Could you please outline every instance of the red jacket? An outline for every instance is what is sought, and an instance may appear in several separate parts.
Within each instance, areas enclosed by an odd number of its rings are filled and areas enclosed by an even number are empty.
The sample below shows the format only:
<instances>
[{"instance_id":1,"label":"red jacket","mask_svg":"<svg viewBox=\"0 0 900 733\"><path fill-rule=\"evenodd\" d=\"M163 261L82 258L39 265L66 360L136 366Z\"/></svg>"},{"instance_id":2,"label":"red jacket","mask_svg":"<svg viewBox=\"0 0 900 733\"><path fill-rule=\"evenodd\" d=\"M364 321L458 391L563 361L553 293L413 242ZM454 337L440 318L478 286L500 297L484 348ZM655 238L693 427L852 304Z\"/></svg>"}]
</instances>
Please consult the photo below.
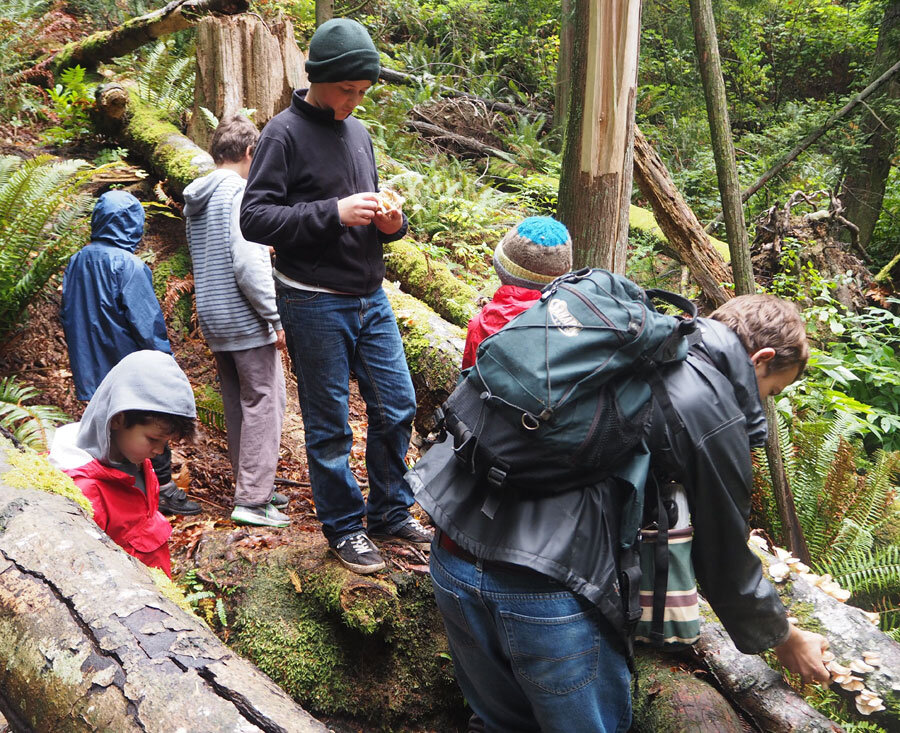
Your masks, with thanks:
<instances>
[{"instance_id":1,"label":"red jacket","mask_svg":"<svg viewBox=\"0 0 900 733\"><path fill-rule=\"evenodd\" d=\"M463 357L462 368L466 369L474 364L478 346L486 337L502 329L509 321L532 305L540 297L541 291L509 285L502 285L496 292L491 302L485 305L479 313L469 321L467 338Z\"/></svg>"},{"instance_id":2,"label":"red jacket","mask_svg":"<svg viewBox=\"0 0 900 733\"><path fill-rule=\"evenodd\" d=\"M125 550L148 566L160 568L171 578L171 560L167 541L172 532L172 526L158 510L159 484L149 459L143 465L146 494L136 487L132 476L118 470L104 465L92 458L88 463L75 468L63 468L91 503L94 511L94 519L110 538Z\"/></svg>"}]
</instances>

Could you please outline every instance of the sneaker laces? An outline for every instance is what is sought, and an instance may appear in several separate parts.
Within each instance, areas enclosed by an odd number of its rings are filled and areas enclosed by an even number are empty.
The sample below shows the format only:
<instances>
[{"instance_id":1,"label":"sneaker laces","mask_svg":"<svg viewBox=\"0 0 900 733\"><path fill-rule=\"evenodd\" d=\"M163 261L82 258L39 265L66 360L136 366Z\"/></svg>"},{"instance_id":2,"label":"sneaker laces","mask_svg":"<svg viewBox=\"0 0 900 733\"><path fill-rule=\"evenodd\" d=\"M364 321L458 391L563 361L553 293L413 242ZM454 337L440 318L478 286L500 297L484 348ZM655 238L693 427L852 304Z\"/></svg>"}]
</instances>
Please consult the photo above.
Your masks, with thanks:
<instances>
[{"instance_id":1,"label":"sneaker laces","mask_svg":"<svg viewBox=\"0 0 900 733\"><path fill-rule=\"evenodd\" d=\"M416 531L427 535L428 531L415 517L410 516L410 518L403 525L410 527Z\"/></svg>"},{"instance_id":2,"label":"sneaker laces","mask_svg":"<svg viewBox=\"0 0 900 733\"><path fill-rule=\"evenodd\" d=\"M349 542L352 549L359 555L367 553L372 551L372 546L367 536L363 533L359 533L351 536L342 542L341 545L347 542Z\"/></svg>"}]
</instances>

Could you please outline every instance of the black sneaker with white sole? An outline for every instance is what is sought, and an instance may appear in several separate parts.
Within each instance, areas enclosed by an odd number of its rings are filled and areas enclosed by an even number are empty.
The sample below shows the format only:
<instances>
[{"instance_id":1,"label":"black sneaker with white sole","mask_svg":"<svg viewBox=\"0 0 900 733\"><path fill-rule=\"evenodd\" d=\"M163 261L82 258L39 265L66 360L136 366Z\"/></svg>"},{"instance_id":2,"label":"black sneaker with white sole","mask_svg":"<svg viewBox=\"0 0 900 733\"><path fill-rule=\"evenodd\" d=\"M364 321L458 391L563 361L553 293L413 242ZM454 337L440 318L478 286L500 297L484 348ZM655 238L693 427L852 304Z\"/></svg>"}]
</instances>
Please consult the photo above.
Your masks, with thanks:
<instances>
[{"instance_id":1,"label":"black sneaker with white sole","mask_svg":"<svg viewBox=\"0 0 900 733\"><path fill-rule=\"evenodd\" d=\"M370 574L385 568L385 563L377 549L364 531L360 531L340 538L334 545L331 545L329 549L345 567L359 574Z\"/></svg>"},{"instance_id":2,"label":"black sneaker with white sole","mask_svg":"<svg viewBox=\"0 0 900 733\"><path fill-rule=\"evenodd\" d=\"M395 542L411 545L423 550L429 549L433 536L433 531L425 527L411 515L407 520L392 532L373 532L372 537L380 541Z\"/></svg>"},{"instance_id":3,"label":"black sneaker with white sole","mask_svg":"<svg viewBox=\"0 0 900 733\"><path fill-rule=\"evenodd\" d=\"M159 503L158 507L160 512L165 515L195 515L201 513L201 508L200 504L189 499L183 490L182 490L172 481L171 481L159 487Z\"/></svg>"}]
</instances>

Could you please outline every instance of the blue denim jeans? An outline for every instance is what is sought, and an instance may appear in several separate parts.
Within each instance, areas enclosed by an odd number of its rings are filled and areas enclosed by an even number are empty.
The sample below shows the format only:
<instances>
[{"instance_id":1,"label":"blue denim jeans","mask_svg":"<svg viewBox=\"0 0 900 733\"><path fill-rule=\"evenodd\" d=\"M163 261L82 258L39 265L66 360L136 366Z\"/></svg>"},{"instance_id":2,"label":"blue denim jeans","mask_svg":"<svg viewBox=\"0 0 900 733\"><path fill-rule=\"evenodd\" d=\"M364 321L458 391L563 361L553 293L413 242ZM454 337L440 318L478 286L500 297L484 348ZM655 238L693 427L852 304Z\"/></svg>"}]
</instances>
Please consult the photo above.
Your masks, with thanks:
<instances>
[{"instance_id":1,"label":"blue denim jeans","mask_svg":"<svg viewBox=\"0 0 900 733\"><path fill-rule=\"evenodd\" d=\"M630 673L616 634L593 605L546 576L491 565L473 564L451 554L433 542L430 566L436 600L445 624L458 682L473 711L482 719L488 733L606 733L628 730L631 722Z\"/></svg>"},{"instance_id":2,"label":"blue denim jeans","mask_svg":"<svg viewBox=\"0 0 900 733\"><path fill-rule=\"evenodd\" d=\"M367 514L369 532L391 532L406 520L414 496L403 478L407 468L405 460L417 403L395 317L383 289L367 296L339 295L278 287L278 307L298 384L298 393L305 431L307 459L317 516L330 543L363 528L363 517ZM351 371L355 374L361 394L367 405L368 426L366 452L369 489L367 504L349 465L353 436L349 423L349 383Z\"/></svg>"}]
</instances>

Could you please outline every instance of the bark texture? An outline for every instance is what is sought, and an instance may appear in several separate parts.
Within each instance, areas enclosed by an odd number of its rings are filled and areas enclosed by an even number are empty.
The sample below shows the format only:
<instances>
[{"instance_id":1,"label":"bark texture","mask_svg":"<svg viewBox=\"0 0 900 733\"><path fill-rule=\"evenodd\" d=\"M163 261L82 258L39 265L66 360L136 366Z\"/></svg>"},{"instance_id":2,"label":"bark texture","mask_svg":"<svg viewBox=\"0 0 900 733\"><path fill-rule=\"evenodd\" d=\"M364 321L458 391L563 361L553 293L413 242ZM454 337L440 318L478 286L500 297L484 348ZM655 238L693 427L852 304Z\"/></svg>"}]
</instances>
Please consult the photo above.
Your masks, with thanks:
<instances>
[{"instance_id":1,"label":"bark texture","mask_svg":"<svg viewBox=\"0 0 900 733\"><path fill-rule=\"evenodd\" d=\"M782 680L781 675L766 664L760 656L743 654L737 650L724 628L713 617L712 611L705 602L701 601L702 620L700 638L695 646L696 652L709 669L728 698L766 733L792 733L797 730L809 733L837 733L843 729L812 708Z\"/></svg>"},{"instance_id":2,"label":"bark texture","mask_svg":"<svg viewBox=\"0 0 900 733\"><path fill-rule=\"evenodd\" d=\"M843 186L841 198L846 207L845 216L859 228L859 245L865 249L868 245L880 215L886 185L897 147L898 129L900 114L876 99L866 110L860 125L865 137L863 150L847 171ZM897 54L900 47L900 0L894 0L886 4L873 64L872 75L873 81L897 61ZM900 100L900 81L895 76L887 85L882 98L884 102Z\"/></svg>"},{"instance_id":3,"label":"bark texture","mask_svg":"<svg viewBox=\"0 0 900 733\"><path fill-rule=\"evenodd\" d=\"M146 568L111 542L70 500L43 490L10 488L0 475L0 710L16 731L176 731L328 731L251 664L233 653L198 619L160 594ZM7 472L6 443L0 451L0 474Z\"/></svg>"},{"instance_id":4,"label":"bark texture","mask_svg":"<svg viewBox=\"0 0 900 733\"><path fill-rule=\"evenodd\" d=\"M238 112L243 108L255 110L253 120L260 129L276 114L289 106L293 89L309 86L304 68L305 58L295 41L293 27L289 20L283 19L268 25L255 15L242 15L237 17L208 17L198 24L197 35L195 97L187 135L201 148L208 149L213 130L199 108L206 108L219 119Z\"/></svg>"},{"instance_id":5,"label":"bark texture","mask_svg":"<svg viewBox=\"0 0 900 733\"><path fill-rule=\"evenodd\" d=\"M677 656L646 648L638 648L636 652L637 688L633 695L633 721L631 729L634 733L682 733L687 730L693 733L743 733L744 729L740 718L726 698L709 683L693 673L693 669Z\"/></svg>"},{"instance_id":6,"label":"bark texture","mask_svg":"<svg viewBox=\"0 0 900 733\"><path fill-rule=\"evenodd\" d=\"M140 156L160 179L166 182L169 193L179 198L184 189L191 181L213 170L214 165L211 157L169 122L163 120L159 112L144 103L125 86L115 83L101 86L97 89L94 119L96 126Z\"/></svg>"},{"instance_id":7,"label":"bark texture","mask_svg":"<svg viewBox=\"0 0 900 733\"><path fill-rule=\"evenodd\" d=\"M248 0L173 0L162 8L132 19L108 31L100 31L85 38L68 44L51 56L39 63L56 73L68 67L79 65L90 67L126 54L153 40L188 27L204 16L212 13L231 15L245 12L249 6Z\"/></svg>"},{"instance_id":8,"label":"bark texture","mask_svg":"<svg viewBox=\"0 0 900 733\"><path fill-rule=\"evenodd\" d=\"M688 267L694 280L698 283L706 299L715 307L723 304L734 294L722 284L732 282L732 275L729 267L710 241L696 217L676 188L664 163L637 127L634 138L634 172L635 180L643 195L648 199L656 221L664 233L669 245L675 252L679 260Z\"/></svg>"},{"instance_id":9,"label":"bark texture","mask_svg":"<svg viewBox=\"0 0 900 733\"><path fill-rule=\"evenodd\" d=\"M738 179L724 84L722 73L712 5L710 0L690 0L690 6L699 65L704 89L719 188L728 241L731 254L731 263L736 295L751 294L755 291L747 231L743 215L740 185Z\"/></svg>"}]
</instances>

